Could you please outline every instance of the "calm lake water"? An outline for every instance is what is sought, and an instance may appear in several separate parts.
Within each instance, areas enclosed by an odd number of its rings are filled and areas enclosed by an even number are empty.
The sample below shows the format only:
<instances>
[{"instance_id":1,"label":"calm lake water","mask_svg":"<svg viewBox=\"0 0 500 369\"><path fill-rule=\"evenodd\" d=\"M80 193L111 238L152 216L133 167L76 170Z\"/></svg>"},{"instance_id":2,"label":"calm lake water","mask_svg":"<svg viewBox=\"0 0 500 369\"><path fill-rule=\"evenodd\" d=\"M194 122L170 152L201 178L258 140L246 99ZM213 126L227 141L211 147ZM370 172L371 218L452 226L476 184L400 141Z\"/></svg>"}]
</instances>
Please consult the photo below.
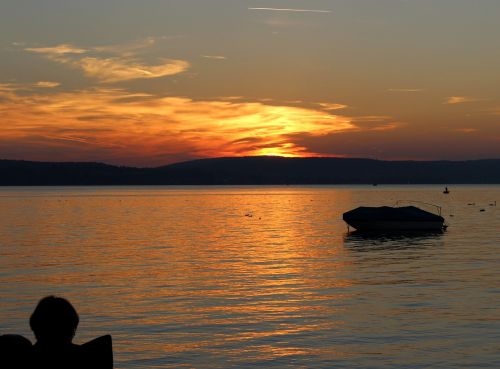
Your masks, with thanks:
<instances>
[{"instance_id":1,"label":"calm lake water","mask_svg":"<svg viewBox=\"0 0 500 369\"><path fill-rule=\"evenodd\" d=\"M115 368L500 368L500 190L500 186L452 186L450 195L443 195L439 186L343 187L328 186L284 187L216 187L0 188L0 333L21 333L33 340L27 321L39 298L52 293L68 298L79 311L81 322L75 340L79 344L104 333L114 336ZM450 228L445 233L377 238L348 234L341 213L361 205L391 205L402 198L440 204ZM490 206L496 200L499 206Z\"/></svg>"}]
</instances>

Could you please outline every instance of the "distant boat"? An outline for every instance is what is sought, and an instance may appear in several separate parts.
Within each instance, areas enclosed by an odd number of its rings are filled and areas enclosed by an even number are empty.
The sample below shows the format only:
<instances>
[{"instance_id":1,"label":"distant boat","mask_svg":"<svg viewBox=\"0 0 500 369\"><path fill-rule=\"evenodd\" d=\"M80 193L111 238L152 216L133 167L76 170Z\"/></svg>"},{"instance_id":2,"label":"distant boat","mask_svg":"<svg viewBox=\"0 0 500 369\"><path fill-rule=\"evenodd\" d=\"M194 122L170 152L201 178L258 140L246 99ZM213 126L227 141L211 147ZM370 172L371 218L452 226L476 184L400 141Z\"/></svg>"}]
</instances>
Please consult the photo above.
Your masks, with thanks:
<instances>
[{"instance_id":1,"label":"distant boat","mask_svg":"<svg viewBox=\"0 0 500 369\"><path fill-rule=\"evenodd\" d=\"M443 194L449 194L450 192L448 189L448 187L445 187L445 191L444 189Z\"/></svg>"},{"instance_id":2,"label":"distant boat","mask_svg":"<svg viewBox=\"0 0 500 369\"><path fill-rule=\"evenodd\" d=\"M439 215L426 211L414 206L395 207L384 206L382 207L359 207L343 214L343 220L350 226L359 231L440 231L446 229L445 221L441 214L441 208L436 206L439 210Z\"/></svg>"}]
</instances>

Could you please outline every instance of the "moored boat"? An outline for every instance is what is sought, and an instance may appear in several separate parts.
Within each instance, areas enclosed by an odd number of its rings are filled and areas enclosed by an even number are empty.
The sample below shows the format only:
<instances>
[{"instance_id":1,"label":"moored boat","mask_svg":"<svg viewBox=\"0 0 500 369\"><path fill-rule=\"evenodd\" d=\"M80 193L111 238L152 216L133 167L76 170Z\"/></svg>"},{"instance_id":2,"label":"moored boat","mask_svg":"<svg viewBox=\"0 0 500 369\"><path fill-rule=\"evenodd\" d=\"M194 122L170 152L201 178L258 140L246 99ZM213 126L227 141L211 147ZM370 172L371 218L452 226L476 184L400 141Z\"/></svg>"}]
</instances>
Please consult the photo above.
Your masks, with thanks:
<instances>
[{"instance_id":1,"label":"moored boat","mask_svg":"<svg viewBox=\"0 0 500 369\"><path fill-rule=\"evenodd\" d=\"M393 207L385 206L380 207L359 207L343 214L343 219L349 226L354 228L359 231L439 231L446 228L444 219L439 213L439 215L426 211L414 206Z\"/></svg>"}]
</instances>

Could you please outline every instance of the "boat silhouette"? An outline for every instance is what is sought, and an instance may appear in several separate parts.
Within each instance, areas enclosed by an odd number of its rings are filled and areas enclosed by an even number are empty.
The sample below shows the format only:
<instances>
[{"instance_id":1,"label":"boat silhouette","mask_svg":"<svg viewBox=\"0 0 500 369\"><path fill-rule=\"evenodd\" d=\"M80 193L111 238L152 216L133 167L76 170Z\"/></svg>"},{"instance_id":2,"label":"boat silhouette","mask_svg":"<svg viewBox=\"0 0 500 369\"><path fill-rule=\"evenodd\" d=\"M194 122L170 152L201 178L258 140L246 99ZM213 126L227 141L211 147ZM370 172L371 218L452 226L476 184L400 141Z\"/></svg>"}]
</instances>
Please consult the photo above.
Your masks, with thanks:
<instances>
[{"instance_id":1,"label":"boat silhouette","mask_svg":"<svg viewBox=\"0 0 500 369\"><path fill-rule=\"evenodd\" d=\"M424 204L434 206L438 209L438 215L421 209L415 206L399 206L399 201L395 206L367 207L359 207L343 214L343 219L349 226L354 228L358 231L366 232L409 231L440 231L446 229L445 220L441 215L441 208L437 205L422 203Z\"/></svg>"}]
</instances>

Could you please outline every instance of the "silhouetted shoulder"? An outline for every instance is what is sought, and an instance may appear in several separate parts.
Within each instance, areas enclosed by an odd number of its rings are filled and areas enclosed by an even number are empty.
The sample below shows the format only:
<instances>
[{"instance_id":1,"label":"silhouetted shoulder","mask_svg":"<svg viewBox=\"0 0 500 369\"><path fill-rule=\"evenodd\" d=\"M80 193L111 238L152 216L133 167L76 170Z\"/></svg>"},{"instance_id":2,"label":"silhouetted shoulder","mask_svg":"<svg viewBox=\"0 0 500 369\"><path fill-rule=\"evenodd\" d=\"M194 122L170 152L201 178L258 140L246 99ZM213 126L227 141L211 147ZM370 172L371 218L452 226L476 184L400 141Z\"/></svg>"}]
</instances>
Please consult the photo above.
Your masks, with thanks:
<instances>
[{"instance_id":1,"label":"silhouetted shoulder","mask_svg":"<svg viewBox=\"0 0 500 369\"><path fill-rule=\"evenodd\" d=\"M107 335L95 339L82 345L68 344L63 346L51 347L35 344L33 348L32 362L34 368L68 369L66 368L77 369L89 368L96 369L113 369L112 337Z\"/></svg>"},{"instance_id":2,"label":"silhouetted shoulder","mask_svg":"<svg viewBox=\"0 0 500 369\"><path fill-rule=\"evenodd\" d=\"M86 367L86 363L84 361L84 357L81 353L80 346L72 344L68 344L59 346L48 346L37 343L33 347L33 353L31 359L33 369L34 368L42 368L61 369L65 368L82 369Z\"/></svg>"}]
</instances>

